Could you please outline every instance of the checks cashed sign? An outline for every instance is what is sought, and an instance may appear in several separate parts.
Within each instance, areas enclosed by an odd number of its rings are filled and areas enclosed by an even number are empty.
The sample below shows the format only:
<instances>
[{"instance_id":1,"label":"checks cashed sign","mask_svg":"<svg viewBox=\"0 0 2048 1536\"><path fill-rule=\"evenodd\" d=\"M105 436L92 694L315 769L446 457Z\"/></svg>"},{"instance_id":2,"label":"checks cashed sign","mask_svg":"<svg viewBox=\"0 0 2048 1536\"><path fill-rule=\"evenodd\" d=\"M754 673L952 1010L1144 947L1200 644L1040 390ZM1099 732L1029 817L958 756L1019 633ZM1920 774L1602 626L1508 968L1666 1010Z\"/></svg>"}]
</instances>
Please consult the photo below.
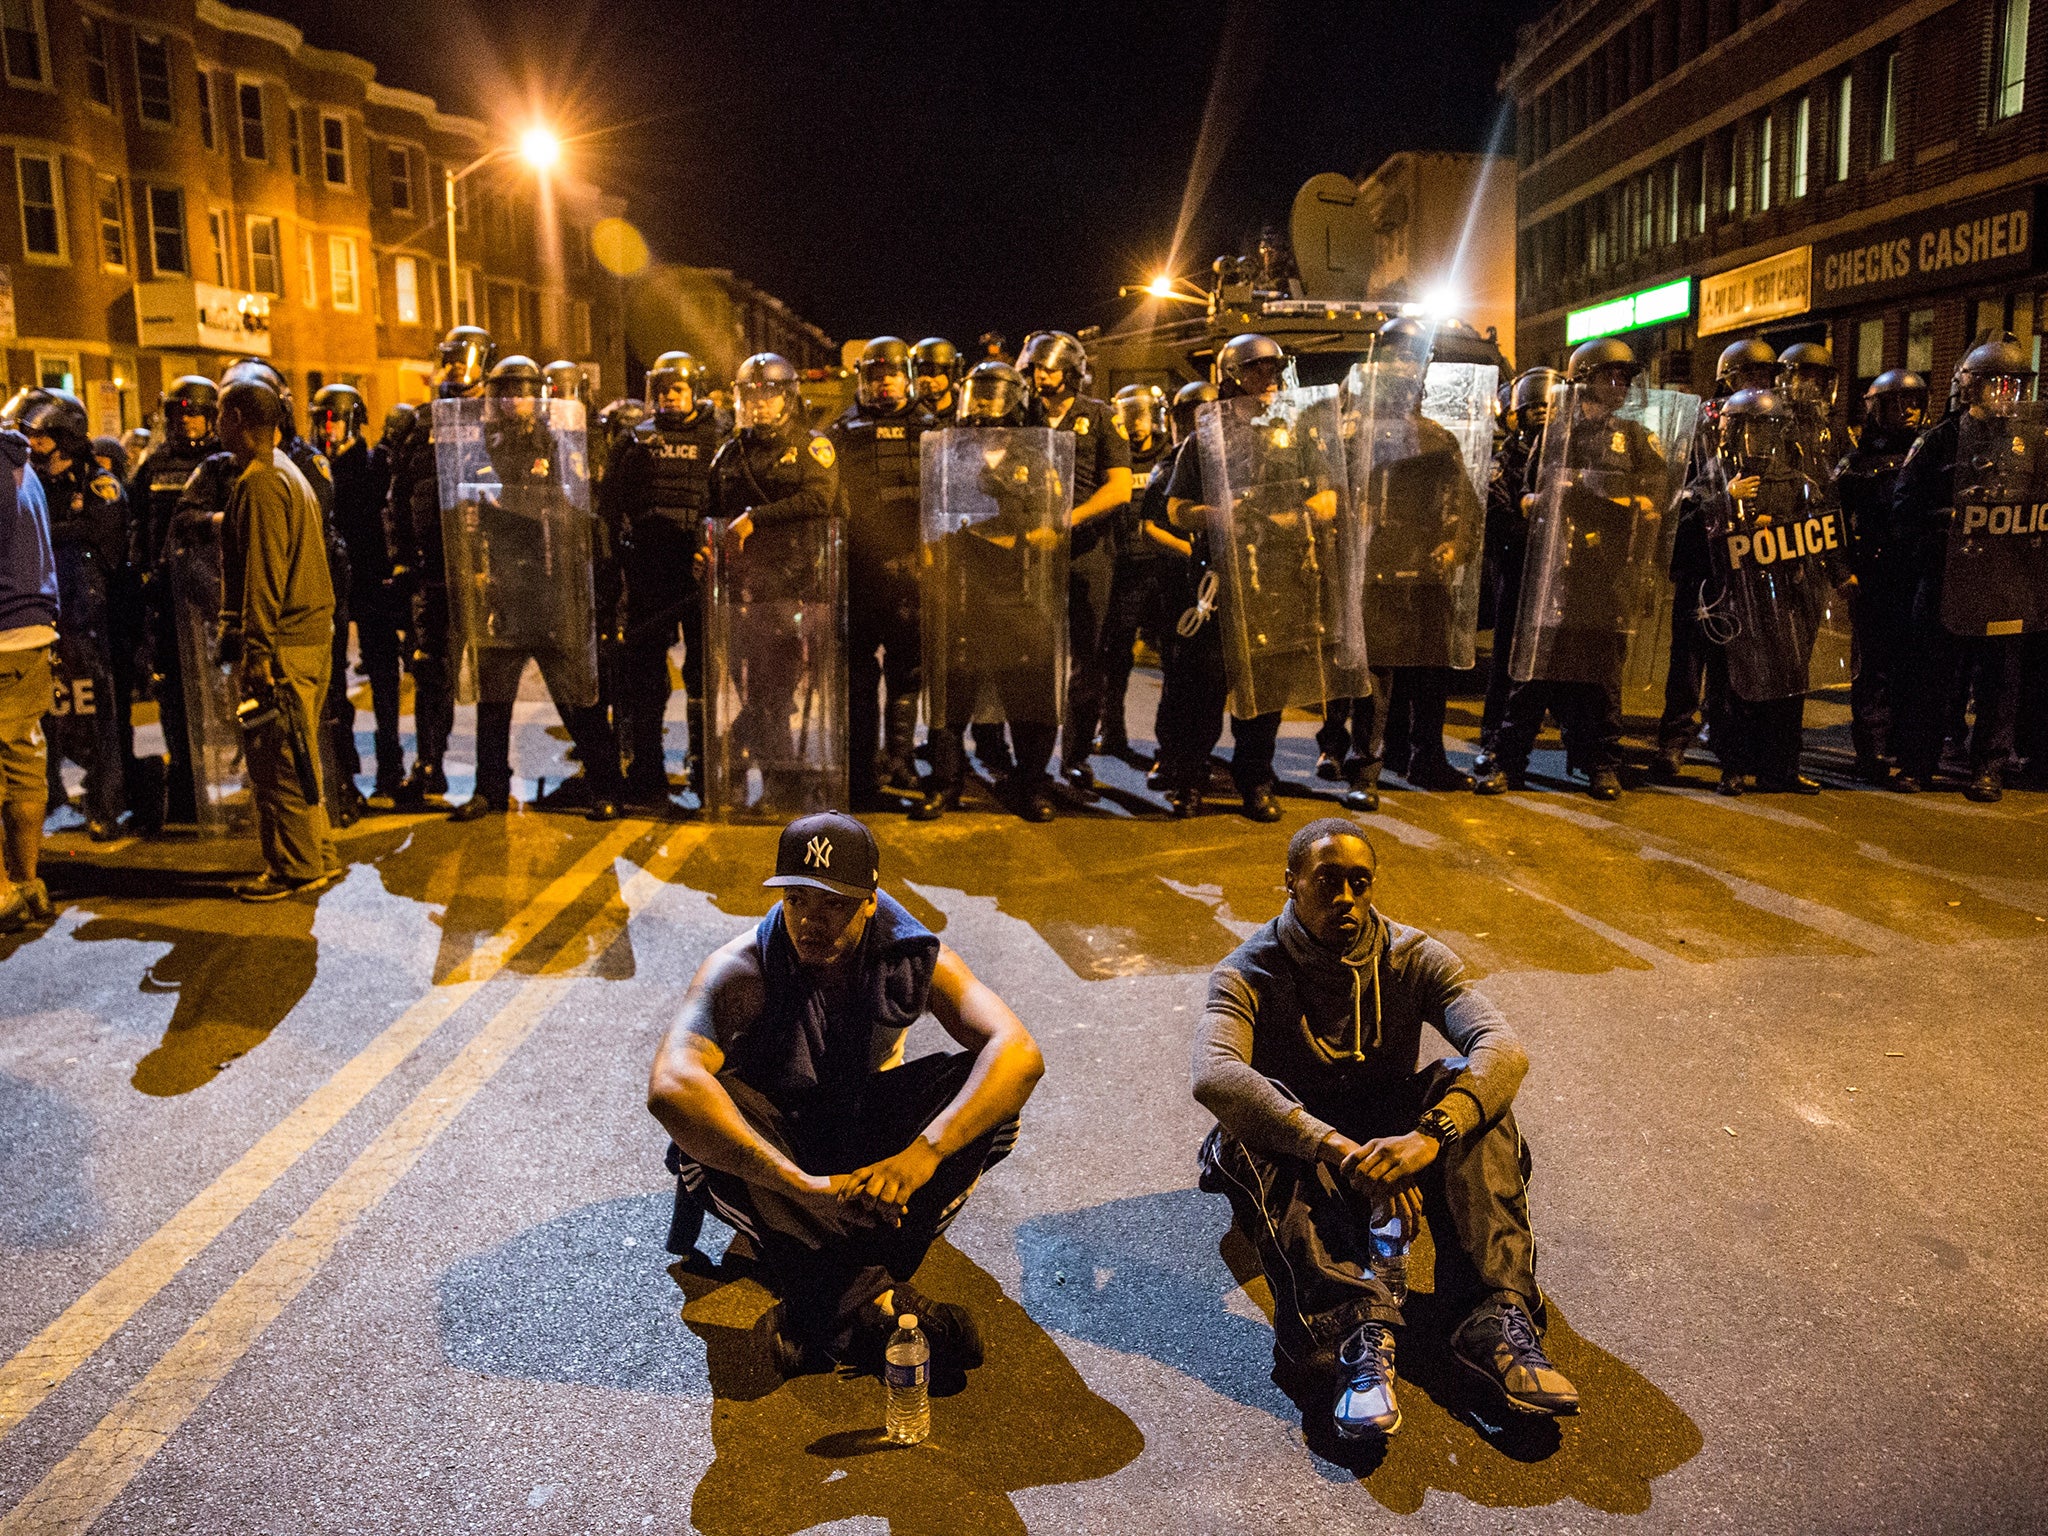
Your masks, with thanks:
<instances>
[{"instance_id":1,"label":"checks cashed sign","mask_svg":"<svg viewBox=\"0 0 2048 1536\"><path fill-rule=\"evenodd\" d=\"M2034 265L2035 188L2025 187L1958 205L1945 205L1815 245L1813 255L1814 304L1819 308L1834 308L1905 296L1919 291L1960 286L2030 271Z\"/></svg>"}]
</instances>

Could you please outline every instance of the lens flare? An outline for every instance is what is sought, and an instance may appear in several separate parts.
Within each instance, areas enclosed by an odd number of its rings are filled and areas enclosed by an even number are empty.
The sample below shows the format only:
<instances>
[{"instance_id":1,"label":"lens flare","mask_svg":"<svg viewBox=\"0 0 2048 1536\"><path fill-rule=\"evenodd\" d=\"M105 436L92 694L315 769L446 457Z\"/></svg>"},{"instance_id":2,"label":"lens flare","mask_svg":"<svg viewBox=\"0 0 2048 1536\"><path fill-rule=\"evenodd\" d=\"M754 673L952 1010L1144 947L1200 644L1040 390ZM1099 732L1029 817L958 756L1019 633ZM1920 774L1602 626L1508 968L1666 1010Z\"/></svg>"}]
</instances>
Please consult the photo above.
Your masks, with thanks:
<instances>
[{"instance_id":1,"label":"lens flare","mask_svg":"<svg viewBox=\"0 0 2048 1536\"><path fill-rule=\"evenodd\" d=\"M543 127L535 126L523 131L519 141L519 153L536 170L549 170L559 163L561 156L561 143L555 134Z\"/></svg>"}]
</instances>

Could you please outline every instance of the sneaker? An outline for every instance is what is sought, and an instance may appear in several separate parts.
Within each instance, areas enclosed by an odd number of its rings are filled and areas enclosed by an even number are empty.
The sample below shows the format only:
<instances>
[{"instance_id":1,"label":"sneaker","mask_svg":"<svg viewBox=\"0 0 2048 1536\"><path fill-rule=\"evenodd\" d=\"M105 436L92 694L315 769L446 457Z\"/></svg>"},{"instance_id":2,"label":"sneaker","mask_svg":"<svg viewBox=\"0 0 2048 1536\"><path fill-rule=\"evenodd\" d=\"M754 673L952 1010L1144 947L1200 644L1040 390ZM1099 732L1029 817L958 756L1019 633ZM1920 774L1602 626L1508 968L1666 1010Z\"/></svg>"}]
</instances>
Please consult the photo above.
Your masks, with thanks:
<instances>
[{"instance_id":1,"label":"sneaker","mask_svg":"<svg viewBox=\"0 0 2048 1536\"><path fill-rule=\"evenodd\" d=\"M1339 1350L1340 1385L1332 1412L1336 1432L1341 1439L1356 1440L1371 1435L1390 1436L1400 1428L1401 1416L1395 1394L1394 1339L1388 1326L1370 1321L1360 1326Z\"/></svg>"},{"instance_id":2,"label":"sneaker","mask_svg":"<svg viewBox=\"0 0 2048 1536\"><path fill-rule=\"evenodd\" d=\"M931 1347L934 1364L963 1372L980 1367L985 1357L984 1345L977 1326L967 1309L957 1304L934 1301L907 1285L901 1284L894 1287L888 1321L892 1332L895 1317L907 1313L914 1314Z\"/></svg>"},{"instance_id":3,"label":"sneaker","mask_svg":"<svg viewBox=\"0 0 2048 1536\"><path fill-rule=\"evenodd\" d=\"M287 898L329 877L318 877L311 881L289 881L281 879L267 870L263 875L235 887L234 893L241 901L253 903L267 903Z\"/></svg>"},{"instance_id":4,"label":"sneaker","mask_svg":"<svg viewBox=\"0 0 2048 1536\"><path fill-rule=\"evenodd\" d=\"M1524 1414L1552 1416L1576 1414L1579 1404L1579 1392L1543 1353L1533 1321L1519 1304L1497 1301L1483 1307L1464 1322L1452 1337L1452 1351L1458 1362L1496 1387L1509 1407Z\"/></svg>"}]
</instances>

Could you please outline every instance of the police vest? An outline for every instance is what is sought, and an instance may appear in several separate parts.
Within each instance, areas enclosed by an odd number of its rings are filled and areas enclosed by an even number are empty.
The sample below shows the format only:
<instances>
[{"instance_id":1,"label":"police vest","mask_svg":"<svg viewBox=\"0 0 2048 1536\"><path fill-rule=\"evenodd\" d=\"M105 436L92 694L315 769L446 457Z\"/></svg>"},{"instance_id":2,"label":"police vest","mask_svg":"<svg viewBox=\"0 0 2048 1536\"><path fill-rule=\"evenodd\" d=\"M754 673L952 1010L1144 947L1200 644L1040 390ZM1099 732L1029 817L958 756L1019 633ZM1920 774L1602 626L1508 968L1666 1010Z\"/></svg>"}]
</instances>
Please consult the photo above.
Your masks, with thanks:
<instances>
[{"instance_id":1,"label":"police vest","mask_svg":"<svg viewBox=\"0 0 2048 1536\"><path fill-rule=\"evenodd\" d=\"M838 419L833 434L840 460L841 485L848 506L851 536L858 547L888 558L907 552L916 544L921 474L919 440L929 421L918 412L908 410L891 416L871 417L851 413Z\"/></svg>"},{"instance_id":2,"label":"police vest","mask_svg":"<svg viewBox=\"0 0 2048 1536\"><path fill-rule=\"evenodd\" d=\"M680 428L664 429L652 423L637 429L634 436L649 458L650 505L647 510L657 516L689 526L701 521L708 507L711 464L721 438L712 412L706 410Z\"/></svg>"}]
</instances>

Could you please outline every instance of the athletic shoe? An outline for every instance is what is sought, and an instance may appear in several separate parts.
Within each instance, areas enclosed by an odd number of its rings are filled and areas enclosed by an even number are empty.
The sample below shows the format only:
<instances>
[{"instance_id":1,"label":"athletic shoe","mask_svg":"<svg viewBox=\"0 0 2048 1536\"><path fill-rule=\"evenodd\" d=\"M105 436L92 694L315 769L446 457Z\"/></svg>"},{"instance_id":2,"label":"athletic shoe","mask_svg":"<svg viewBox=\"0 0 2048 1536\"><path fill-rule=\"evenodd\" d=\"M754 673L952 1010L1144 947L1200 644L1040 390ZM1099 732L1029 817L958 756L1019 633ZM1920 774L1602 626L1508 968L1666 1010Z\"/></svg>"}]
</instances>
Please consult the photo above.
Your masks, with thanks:
<instances>
[{"instance_id":1,"label":"athletic shoe","mask_svg":"<svg viewBox=\"0 0 2048 1536\"><path fill-rule=\"evenodd\" d=\"M1336 1432L1341 1439L1356 1440L1371 1435L1390 1436L1400 1428L1401 1416L1395 1394L1394 1339L1388 1326L1370 1321L1360 1326L1339 1350L1340 1385L1332 1412Z\"/></svg>"},{"instance_id":2,"label":"athletic shoe","mask_svg":"<svg viewBox=\"0 0 2048 1536\"><path fill-rule=\"evenodd\" d=\"M895 1317L905 1314L915 1314L931 1348L934 1363L963 1372L978 1368L985 1358L983 1341L971 1314L963 1306L933 1300L907 1285L900 1284L894 1287L887 1325L893 1333Z\"/></svg>"},{"instance_id":3,"label":"athletic shoe","mask_svg":"<svg viewBox=\"0 0 2048 1536\"><path fill-rule=\"evenodd\" d=\"M1452 1337L1453 1356L1471 1372L1492 1384L1510 1408L1525 1414L1551 1416L1575 1414L1579 1406L1579 1392L1543 1353L1532 1320L1519 1304L1502 1301L1487 1304L1466 1320Z\"/></svg>"},{"instance_id":4,"label":"athletic shoe","mask_svg":"<svg viewBox=\"0 0 2048 1536\"><path fill-rule=\"evenodd\" d=\"M285 881L267 871L263 875L236 887L234 893L242 901L253 903L265 903L280 900L296 894L310 886L322 883L329 877L324 876L305 881Z\"/></svg>"}]
</instances>

